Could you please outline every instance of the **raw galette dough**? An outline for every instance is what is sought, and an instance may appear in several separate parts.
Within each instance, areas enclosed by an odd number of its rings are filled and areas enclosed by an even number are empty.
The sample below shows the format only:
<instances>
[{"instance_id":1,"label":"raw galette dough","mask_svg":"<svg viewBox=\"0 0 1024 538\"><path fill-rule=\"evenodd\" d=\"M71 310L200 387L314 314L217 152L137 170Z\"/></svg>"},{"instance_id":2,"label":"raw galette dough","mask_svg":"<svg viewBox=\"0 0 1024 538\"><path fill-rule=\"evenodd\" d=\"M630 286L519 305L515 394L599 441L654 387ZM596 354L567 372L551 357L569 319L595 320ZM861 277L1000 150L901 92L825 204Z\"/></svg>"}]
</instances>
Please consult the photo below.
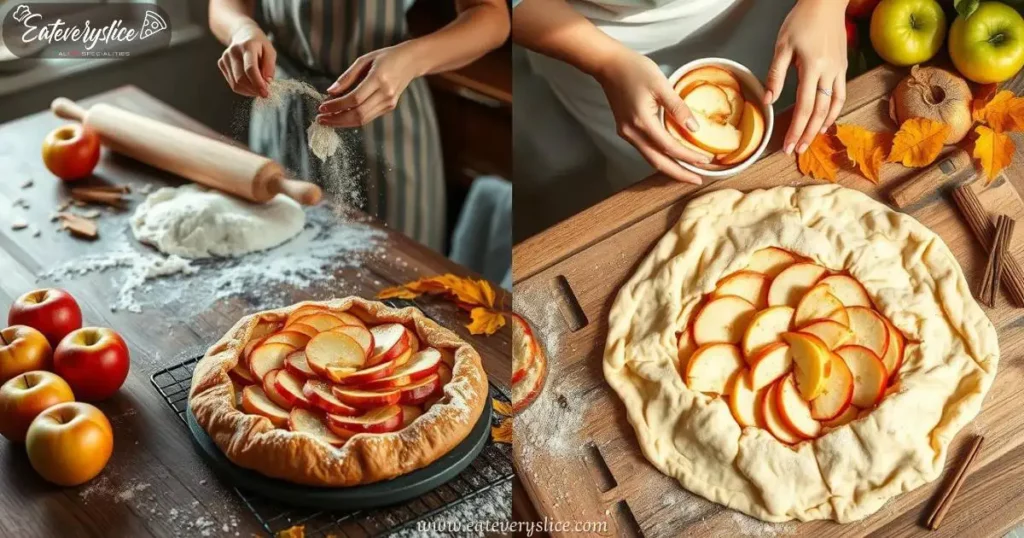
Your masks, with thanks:
<instances>
[{"instance_id":1,"label":"raw galette dough","mask_svg":"<svg viewBox=\"0 0 1024 538\"><path fill-rule=\"evenodd\" d=\"M782 187L745 193L734 190L720 190L691 201L676 225L662 238L619 293L610 313L604 370L607 381L622 399L644 455L662 472L679 480L687 490L766 521L830 519L845 523L869 516L891 498L939 477L950 441L978 412L995 375L999 351L995 329L973 298L956 259L940 238L911 217L893 211L859 192L834 185L799 188ZM869 415L791 448L764 430L754 427L740 428L724 399L689 390L676 371L677 331L687 326L702 295L712 291L720 278L743 268L753 252L773 245L807 257L832 270L846 270L863 284L877 308L908 337L905 360L894 388Z\"/></svg>"}]
</instances>

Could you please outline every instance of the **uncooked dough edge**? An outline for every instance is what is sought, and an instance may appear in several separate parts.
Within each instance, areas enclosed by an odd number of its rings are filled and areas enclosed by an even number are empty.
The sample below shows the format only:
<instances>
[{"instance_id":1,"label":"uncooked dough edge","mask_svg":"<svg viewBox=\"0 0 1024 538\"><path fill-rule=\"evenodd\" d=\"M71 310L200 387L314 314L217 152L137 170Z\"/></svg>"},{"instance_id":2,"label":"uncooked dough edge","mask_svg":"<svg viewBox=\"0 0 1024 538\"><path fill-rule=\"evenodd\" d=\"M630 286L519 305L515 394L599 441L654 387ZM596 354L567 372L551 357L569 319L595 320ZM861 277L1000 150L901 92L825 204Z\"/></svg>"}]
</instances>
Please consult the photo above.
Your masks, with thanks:
<instances>
[{"instance_id":1,"label":"uncooked dough edge","mask_svg":"<svg viewBox=\"0 0 1024 538\"><path fill-rule=\"evenodd\" d=\"M894 496L935 479L942 471L949 442L978 412L999 364L996 331L971 295L959 265L941 239L911 217L893 211L859 192L830 185L801 188L782 187L743 194L734 190L716 191L691 201L674 227L661 239L618 294L610 313L604 368L607 381L622 399L644 454L660 471L679 480L687 490L766 521L829 519L846 522L868 517ZM878 307L913 341L926 341L926 345L909 345L899 387L870 415L792 450L755 427L741 432L724 401L687 390L675 370L675 330L686 324L701 296L710 291L721 277L743 267L751 253L766 246L779 246L809 257L831 269L847 269L863 283ZM705 417L700 428L690 428L693 414ZM785 466L774 470L766 461Z\"/></svg>"}]
</instances>

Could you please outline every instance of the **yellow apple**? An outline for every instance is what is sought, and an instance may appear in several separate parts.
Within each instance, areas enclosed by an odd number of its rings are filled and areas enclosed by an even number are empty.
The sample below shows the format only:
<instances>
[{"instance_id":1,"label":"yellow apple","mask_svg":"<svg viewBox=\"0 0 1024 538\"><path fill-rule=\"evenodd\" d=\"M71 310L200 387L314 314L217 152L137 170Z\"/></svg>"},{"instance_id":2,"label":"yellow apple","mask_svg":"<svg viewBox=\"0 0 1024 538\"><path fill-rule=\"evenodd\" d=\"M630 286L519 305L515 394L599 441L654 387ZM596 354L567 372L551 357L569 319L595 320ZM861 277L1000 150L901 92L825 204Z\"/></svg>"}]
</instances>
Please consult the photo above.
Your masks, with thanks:
<instances>
[{"instance_id":1,"label":"yellow apple","mask_svg":"<svg viewBox=\"0 0 1024 538\"><path fill-rule=\"evenodd\" d=\"M872 15L870 27L870 37L873 48L886 61L897 66L907 66L925 62L933 57L941 48L946 32L946 18L941 6L934 0L882 0L875 9Z\"/></svg>"},{"instance_id":2,"label":"yellow apple","mask_svg":"<svg viewBox=\"0 0 1024 538\"><path fill-rule=\"evenodd\" d=\"M970 17L966 18L959 16L953 23L949 32L949 53L954 65L966 78L981 84L996 83L1011 79L1024 65L1024 18L1014 9L1002 3L996 2L982 2Z\"/></svg>"}]
</instances>

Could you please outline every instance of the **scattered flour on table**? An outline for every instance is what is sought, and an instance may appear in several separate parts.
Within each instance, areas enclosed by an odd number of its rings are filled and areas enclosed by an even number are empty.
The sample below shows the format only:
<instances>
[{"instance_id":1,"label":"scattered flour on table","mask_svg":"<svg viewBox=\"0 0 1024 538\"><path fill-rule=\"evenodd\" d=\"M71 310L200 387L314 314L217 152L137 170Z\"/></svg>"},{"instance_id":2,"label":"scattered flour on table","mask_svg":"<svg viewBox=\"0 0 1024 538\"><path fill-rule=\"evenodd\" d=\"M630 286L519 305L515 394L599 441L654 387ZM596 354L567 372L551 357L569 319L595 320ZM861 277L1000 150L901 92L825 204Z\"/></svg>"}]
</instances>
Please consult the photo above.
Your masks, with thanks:
<instances>
[{"instance_id":1,"label":"scattered flour on table","mask_svg":"<svg viewBox=\"0 0 1024 538\"><path fill-rule=\"evenodd\" d=\"M505 522L511 520L511 505L512 485L511 481L507 481L484 493L452 507L424 521L425 528L421 529L415 524L389 536L393 538L449 538L453 536L484 536L495 534L483 532L484 528L478 529L467 528L468 525ZM462 533L445 532L445 529L461 529Z\"/></svg>"},{"instance_id":2,"label":"scattered flour on table","mask_svg":"<svg viewBox=\"0 0 1024 538\"><path fill-rule=\"evenodd\" d=\"M113 245L110 251L73 259L39 275L40 279L62 282L99 272L109 273L114 294L109 307L115 311L142 312L145 306L171 306L187 295L187 316L224 298L245 297L255 309L280 306L295 289L307 288L316 283L335 284L336 295L344 295L344 283L333 276L336 270L351 268L360 270L364 259L381 254L386 234L368 225L341 217L323 205L308 209L305 227L296 236L274 248L231 258L213 258L189 260L173 255L165 257L139 245L125 228L120 235L107 234ZM197 298L205 298L205 304L195 302ZM200 272L200 277L188 278Z\"/></svg>"},{"instance_id":3,"label":"scattered flour on table","mask_svg":"<svg viewBox=\"0 0 1024 538\"><path fill-rule=\"evenodd\" d=\"M131 228L136 239L153 247L165 254L191 259L215 257L235 257L277 246L298 234L305 225L305 211L294 199L279 195L264 204L250 203L235 197L193 184L179 187L164 187L149 195L137 208L131 220Z\"/></svg>"},{"instance_id":4,"label":"scattered flour on table","mask_svg":"<svg viewBox=\"0 0 1024 538\"><path fill-rule=\"evenodd\" d=\"M787 536L796 534L797 528L796 524L792 522L780 523L773 523L765 522L738 512L732 511L732 519L736 526L740 536L768 537Z\"/></svg>"}]
</instances>

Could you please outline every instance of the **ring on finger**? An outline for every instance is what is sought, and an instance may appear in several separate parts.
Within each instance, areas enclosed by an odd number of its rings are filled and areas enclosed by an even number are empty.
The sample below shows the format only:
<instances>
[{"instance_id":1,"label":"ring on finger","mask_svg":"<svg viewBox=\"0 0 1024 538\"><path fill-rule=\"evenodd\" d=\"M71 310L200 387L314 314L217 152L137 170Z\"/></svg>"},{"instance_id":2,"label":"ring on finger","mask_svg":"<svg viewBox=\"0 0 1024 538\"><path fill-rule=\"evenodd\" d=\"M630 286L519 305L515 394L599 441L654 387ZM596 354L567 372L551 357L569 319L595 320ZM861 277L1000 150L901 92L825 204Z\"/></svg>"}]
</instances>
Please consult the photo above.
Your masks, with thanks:
<instances>
[{"instance_id":1,"label":"ring on finger","mask_svg":"<svg viewBox=\"0 0 1024 538\"><path fill-rule=\"evenodd\" d=\"M819 87L818 86L817 91L827 97L832 97L833 93L832 89L831 89Z\"/></svg>"}]
</instances>

